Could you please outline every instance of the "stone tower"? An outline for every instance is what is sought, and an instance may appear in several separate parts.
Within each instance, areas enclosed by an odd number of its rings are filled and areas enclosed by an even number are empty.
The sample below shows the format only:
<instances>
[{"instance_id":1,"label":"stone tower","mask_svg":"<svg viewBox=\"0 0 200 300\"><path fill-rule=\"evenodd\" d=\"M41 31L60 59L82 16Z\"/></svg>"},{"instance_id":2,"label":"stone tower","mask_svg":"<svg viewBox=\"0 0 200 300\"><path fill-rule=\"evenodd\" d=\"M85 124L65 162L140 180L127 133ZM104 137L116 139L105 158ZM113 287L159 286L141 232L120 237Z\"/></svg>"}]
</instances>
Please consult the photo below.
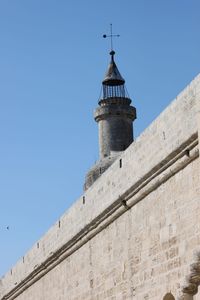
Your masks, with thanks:
<instances>
[{"instance_id":1,"label":"stone tower","mask_svg":"<svg viewBox=\"0 0 200 300\"><path fill-rule=\"evenodd\" d=\"M99 131L99 160L90 170L87 174L84 186L85 190L91 186L94 182L114 161L133 141L133 126L132 122L136 119L136 111L135 107L131 106L131 100L128 96L125 86L125 81L121 75L114 60L115 51L110 51L111 59L109 66L104 79L102 82L102 95L99 101L98 106L94 113L94 120L98 123Z\"/></svg>"}]
</instances>

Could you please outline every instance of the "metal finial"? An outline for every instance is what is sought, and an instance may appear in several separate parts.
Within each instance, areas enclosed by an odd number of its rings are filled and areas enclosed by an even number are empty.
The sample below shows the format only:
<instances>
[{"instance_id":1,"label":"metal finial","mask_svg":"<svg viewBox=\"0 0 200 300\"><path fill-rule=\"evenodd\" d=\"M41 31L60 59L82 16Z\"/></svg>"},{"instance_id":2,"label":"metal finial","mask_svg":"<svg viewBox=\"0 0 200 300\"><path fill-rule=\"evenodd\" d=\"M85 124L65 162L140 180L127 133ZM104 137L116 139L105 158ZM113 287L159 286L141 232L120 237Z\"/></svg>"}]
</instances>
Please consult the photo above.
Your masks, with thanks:
<instances>
[{"instance_id":1,"label":"metal finial","mask_svg":"<svg viewBox=\"0 0 200 300\"><path fill-rule=\"evenodd\" d=\"M113 34L112 29L112 22L110 25L110 35L108 35L104 34L103 37L104 38L110 37L111 45L111 52L113 52L113 37L120 37L120 35L118 34Z\"/></svg>"}]
</instances>

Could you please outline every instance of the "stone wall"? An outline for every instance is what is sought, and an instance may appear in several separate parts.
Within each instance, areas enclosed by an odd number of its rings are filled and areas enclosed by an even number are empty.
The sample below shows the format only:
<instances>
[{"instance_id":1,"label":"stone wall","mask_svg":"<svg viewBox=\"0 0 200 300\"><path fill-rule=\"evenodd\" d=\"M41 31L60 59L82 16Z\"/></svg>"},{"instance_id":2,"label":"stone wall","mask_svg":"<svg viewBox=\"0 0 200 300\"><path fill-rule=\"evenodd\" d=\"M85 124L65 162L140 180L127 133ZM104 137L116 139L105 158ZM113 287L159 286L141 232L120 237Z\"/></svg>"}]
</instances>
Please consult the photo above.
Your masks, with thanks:
<instances>
[{"instance_id":1,"label":"stone wall","mask_svg":"<svg viewBox=\"0 0 200 300\"><path fill-rule=\"evenodd\" d=\"M194 252L200 248L200 203L198 131L199 126L200 74L143 133L124 153L58 221L33 247L0 281L0 299L34 300L77 299L163 299L165 295L170 292L177 298L180 289L180 285L189 271L189 267L192 262Z\"/></svg>"}]
</instances>

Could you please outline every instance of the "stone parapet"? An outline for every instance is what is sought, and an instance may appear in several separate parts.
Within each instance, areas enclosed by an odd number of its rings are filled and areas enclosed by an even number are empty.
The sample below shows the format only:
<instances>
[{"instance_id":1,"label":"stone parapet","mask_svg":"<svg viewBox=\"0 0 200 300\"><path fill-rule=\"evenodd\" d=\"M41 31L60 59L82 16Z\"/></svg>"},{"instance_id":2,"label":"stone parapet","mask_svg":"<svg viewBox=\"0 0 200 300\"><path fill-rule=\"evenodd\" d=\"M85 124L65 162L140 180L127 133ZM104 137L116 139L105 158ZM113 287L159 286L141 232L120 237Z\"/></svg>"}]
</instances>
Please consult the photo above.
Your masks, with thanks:
<instances>
[{"instance_id":1,"label":"stone parapet","mask_svg":"<svg viewBox=\"0 0 200 300\"><path fill-rule=\"evenodd\" d=\"M130 106L126 106L120 105L115 106L109 105L111 106L105 106L99 107L95 110L94 115L95 121L99 121L105 119L111 115L116 116L123 116L128 118L132 120L132 121L136 119L136 111L135 107Z\"/></svg>"}]
</instances>

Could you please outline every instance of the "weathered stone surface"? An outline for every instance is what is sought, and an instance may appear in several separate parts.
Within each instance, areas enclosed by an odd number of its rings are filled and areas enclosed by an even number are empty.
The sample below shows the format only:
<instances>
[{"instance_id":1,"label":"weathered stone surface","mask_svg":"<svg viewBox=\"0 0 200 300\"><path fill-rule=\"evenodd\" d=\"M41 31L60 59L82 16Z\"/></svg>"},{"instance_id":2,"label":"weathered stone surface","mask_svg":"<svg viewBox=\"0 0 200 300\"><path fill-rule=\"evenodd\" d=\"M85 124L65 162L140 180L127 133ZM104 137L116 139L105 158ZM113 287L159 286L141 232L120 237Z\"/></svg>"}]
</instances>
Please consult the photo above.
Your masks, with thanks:
<instances>
[{"instance_id":1,"label":"weathered stone surface","mask_svg":"<svg viewBox=\"0 0 200 300\"><path fill-rule=\"evenodd\" d=\"M185 289L189 288L186 283L195 284L200 280L193 272L199 272L198 255L200 248L200 176L198 134L200 127L199 115L200 91L200 77L199 75L112 165L85 193L38 242L0 281L0 299L35 300L70 300L131 299L142 300L146 299L159 300L171 294L177 299L192 299L191 295L182 293L182 282L186 281ZM197 294L194 299L198 300Z\"/></svg>"}]
</instances>

